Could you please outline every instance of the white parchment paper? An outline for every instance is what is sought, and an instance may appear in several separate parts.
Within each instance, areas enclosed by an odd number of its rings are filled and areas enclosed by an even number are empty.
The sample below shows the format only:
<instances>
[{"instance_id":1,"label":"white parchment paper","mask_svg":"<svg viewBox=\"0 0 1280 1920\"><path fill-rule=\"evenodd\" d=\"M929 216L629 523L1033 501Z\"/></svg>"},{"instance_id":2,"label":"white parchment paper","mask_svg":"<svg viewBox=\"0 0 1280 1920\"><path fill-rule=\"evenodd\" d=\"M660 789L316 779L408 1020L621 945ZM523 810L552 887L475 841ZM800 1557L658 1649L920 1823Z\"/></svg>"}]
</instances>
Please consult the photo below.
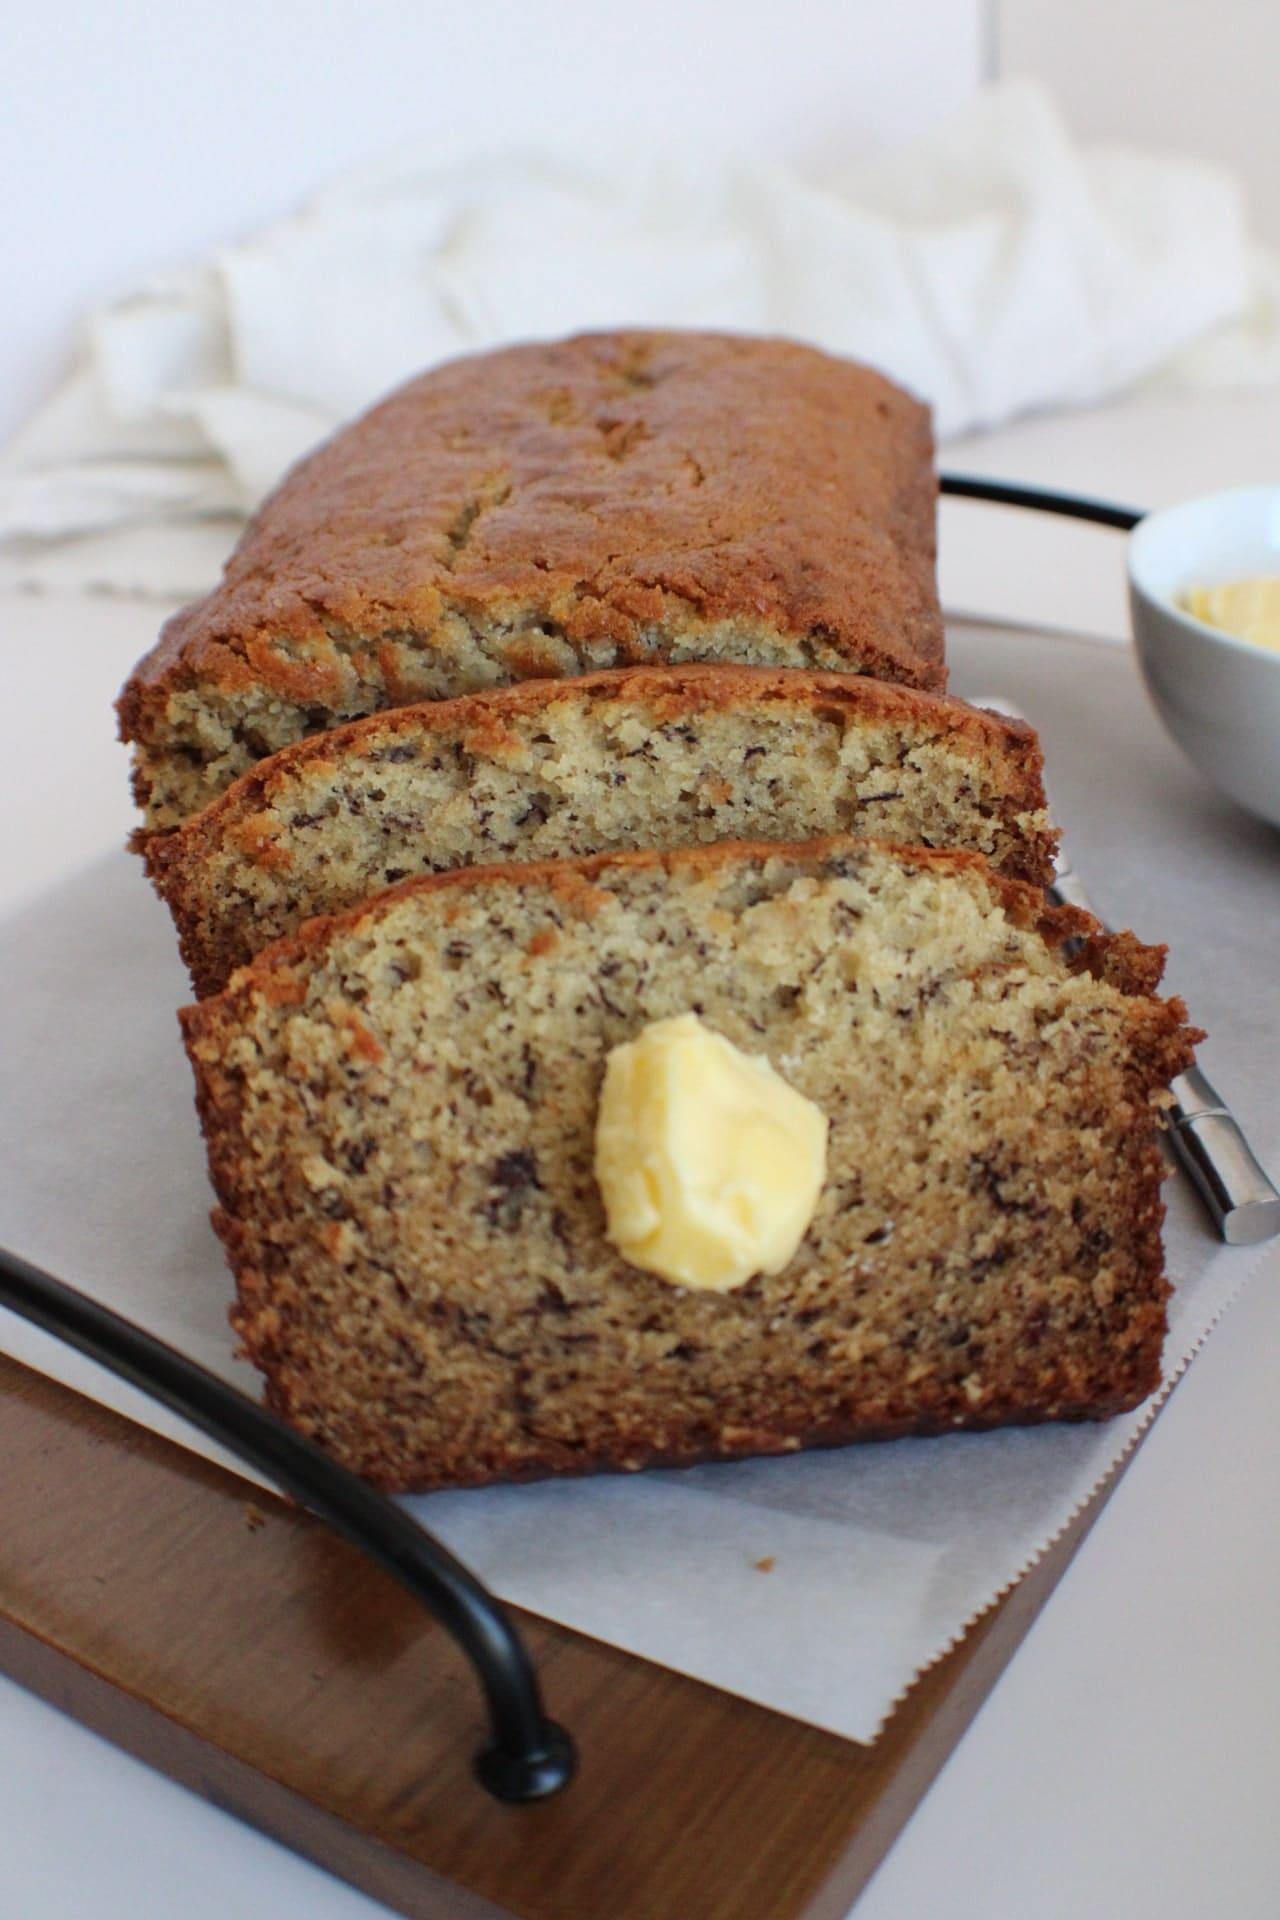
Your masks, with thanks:
<instances>
[{"instance_id":1,"label":"white parchment paper","mask_svg":"<svg viewBox=\"0 0 1280 1920\"><path fill-rule=\"evenodd\" d=\"M1150 1419L1151 1406L1102 1426L1058 1427L895 1443L695 1470L425 1496L410 1503L428 1525L510 1601L854 1740L870 1740L901 1691L1041 1552ZM0 929L0 1239L112 1305L255 1394L256 1376L232 1357L226 1314L232 1287L207 1220L210 1193L173 1009L189 996L167 919L129 856L105 858ZM1044 734L1053 800L1103 912L1173 946L1168 979L1212 1036L1200 1056L1272 1165L1280 1159L1276 1085L1280 984L1273 962L1280 909L1280 837L1214 797L1166 743L1145 705L1127 651L972 628L951 637L956 690L1005 694L1029 711ZM1220 1248L1180 1179L1169 1184L1168 1253L1175 1289L1165 1371L1173 1378L1266 1251ZM151 1404L12 1317L0 1313L0 1343L12 1354L204 1453L215 1450Z\"/></svg>"}]
</instances>

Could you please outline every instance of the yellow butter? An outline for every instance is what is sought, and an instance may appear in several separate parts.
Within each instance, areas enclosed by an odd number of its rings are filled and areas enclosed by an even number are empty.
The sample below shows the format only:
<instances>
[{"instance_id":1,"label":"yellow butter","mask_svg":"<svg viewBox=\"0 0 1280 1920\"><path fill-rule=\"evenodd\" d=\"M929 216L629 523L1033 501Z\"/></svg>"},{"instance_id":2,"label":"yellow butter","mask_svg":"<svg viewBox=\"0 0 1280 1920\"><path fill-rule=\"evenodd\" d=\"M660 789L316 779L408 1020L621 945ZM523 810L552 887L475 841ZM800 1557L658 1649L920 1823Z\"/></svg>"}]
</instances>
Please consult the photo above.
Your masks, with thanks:
<instances>
[{"instance_id":1,"label":"yellow butter","mask_svg":"<svg viewBox=\"0 0 1280 1920\"><path fill-rule=\"evenodd\" d=\"M793 1257L812 1219L826 1174L827 1119L820 1109L788 1084L765 1057L745 1054L691 1013L653 1023L634 1040L614 1048L607 1060L597 1121L595 1172L604 1202L609 1237L627 1261L676 1285L727 1292L759 1273L776 1274Z\"/></svg>"},{"instance_id":2,"label":"yellow butter","mask_svg":"<svg viewBox=\"0 0 1280 1920\"><path fill-rule=\"evenodd\" d=\"M1185 607L1197 618L1225 632L1254 644L1280 651L1280 580L1280 576L1254 578L1213 586L1190 587L1184 598Z\"/></svg>"}]
</instances>

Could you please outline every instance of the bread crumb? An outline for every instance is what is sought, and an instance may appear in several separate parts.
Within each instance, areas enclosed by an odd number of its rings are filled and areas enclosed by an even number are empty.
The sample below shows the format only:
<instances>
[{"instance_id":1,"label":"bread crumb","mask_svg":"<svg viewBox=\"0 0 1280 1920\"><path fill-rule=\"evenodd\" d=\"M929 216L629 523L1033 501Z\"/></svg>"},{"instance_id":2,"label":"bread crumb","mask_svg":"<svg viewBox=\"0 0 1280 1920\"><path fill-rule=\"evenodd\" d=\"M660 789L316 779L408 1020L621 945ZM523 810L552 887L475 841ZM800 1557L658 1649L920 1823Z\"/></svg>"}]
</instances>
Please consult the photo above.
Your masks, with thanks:
<instances>
[{"instance_id":1,"label":"bread crumb","mask_svg":"<svg viewBox=\"0 0 1280 1920\"><path fill-rule=\"evenodd\" d=\"M754 1561L753 1565L755 1570L764 1573L768 1573L772 1571L777 1563L774 1555L768 1555Z\"/></svg>"},{"instance_id":2,"label":"bread crumb","mask_svg":"<svg viewBox=\"0 0 1280 1920\"><path fill-rule=\"evenodd\" d=\"M1028 1418L1105 1415L1141 1400L1157 1382L1165 1314L1154 1147L1135 1125L1143 1100L1191 1058L1181 1005L1148 997L1141 964L1115 981L1072 966L1058 917L1021 929L1010 918L1030 892L992 872L977 856L839 838L793 845L725 845L585 859L571 870L611 902L590 924L564 914L566 863L463 870L390 891L241 969L226 992L182 1013L223 1210L217 1218L240 1276L235 1330L297 1423L382 1486L414 1491L575 1467L638 1466ZM726 1297L672 1286L622 1262L608 1241L591 1167L603 1058L619 1038L688 1010L738 1047L791 1063L790 1081L830 1122L829 1174L807 1235L787 1268ZM342 1045L355 1004L388 1058L367 1078ZM278 968L307 977L305 1008L279 1008L268 993ZM558 921L562 945L543 963L525 958L533 934ZM794 911L785 945L768 911L785 897ZM354 1237L341 1262L325 1229L346 1222ZM850 950L861 958L855 990L841 966ZM801 911L793 883L821 883ZM718 909L732 915L732 937L709 924Z\"/></svg>"}]
</instances>

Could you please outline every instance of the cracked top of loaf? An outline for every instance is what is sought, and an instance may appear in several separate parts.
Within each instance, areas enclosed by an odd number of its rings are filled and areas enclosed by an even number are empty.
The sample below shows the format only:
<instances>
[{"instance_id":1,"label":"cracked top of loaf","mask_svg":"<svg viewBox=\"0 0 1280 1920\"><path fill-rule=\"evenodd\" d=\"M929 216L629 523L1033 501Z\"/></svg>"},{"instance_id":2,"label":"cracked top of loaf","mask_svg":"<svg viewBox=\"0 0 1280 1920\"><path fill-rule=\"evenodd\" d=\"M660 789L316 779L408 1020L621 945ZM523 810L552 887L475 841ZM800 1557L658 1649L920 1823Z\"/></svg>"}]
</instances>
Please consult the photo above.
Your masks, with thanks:
<instances>
[{"instance_id":1,"label":"cracked top of loaf","mask_svg":"<svg viewBox=\"0 0 1280 1920\"><path fill-rule=\"evenodd\" d=\"M852 671L935 690L946 684L936 587L932 445L928 410L875 371L788 341L696 333L621 331L456 359L409 383L302 461L261 508L210 595L173 618L120 697L122 734L136 743L136 788L152 827L169 826L201 806L265 753L364 713L507 682L637 663L703 659Z\"/></svg>"}]
</instances>

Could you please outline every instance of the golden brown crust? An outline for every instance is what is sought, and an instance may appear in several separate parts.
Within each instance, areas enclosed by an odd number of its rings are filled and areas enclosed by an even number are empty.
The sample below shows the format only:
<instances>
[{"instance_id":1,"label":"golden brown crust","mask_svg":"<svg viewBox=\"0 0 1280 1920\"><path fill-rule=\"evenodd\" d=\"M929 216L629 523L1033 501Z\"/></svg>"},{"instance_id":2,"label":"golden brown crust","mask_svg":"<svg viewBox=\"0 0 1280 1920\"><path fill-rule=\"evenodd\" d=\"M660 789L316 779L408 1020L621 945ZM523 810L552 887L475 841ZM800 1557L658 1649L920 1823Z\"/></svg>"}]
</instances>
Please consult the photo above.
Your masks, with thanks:
<instances>
[{"instance_id":1,"label":"golden brown crust","mask_svg":"<svg viewBox=\"0 0 1280 1920\"><path fill-rule=\"evenodd\" d=\"M227 991L180 1016L198 1080L199 1104L221 1207L214 1219L237 1273L239 1301L234 1318L246 1352L264 1372L275 1408L387 1487L406 1489L607 1468L625 1469L1016 1421L1105 1416L1138 1402L1158 1381L1166 1294L1160 1242L1160 1162L1150 1118L1153 1096L1191 1057L1182 1004L1150 995L1160 956L1125 935L1108 942L1085 914L1047 908L1038 890L996 876L973 854L892 848L836 836L796 846L727 844L666 854L650 852L434 875L408 882L353 912L316 921L238 973ZM978 877L1008 919L1053 945L1084 938L1079 966L1105 982L1079 1017L1067 1059L1074 1092L1062 1095L1082 1132L1079 1152L1057 1132L1053 1151L1043 1156L1034 1129L1011 1160L996 1135L967 1132L970 1190L983 1225L967 1227L966 1264L940 1293L929 1262L895 1269L895 1284L915 1285L915 1318L896 1322L902 1341L929 1336L935 1357L922 1372L890 1354L863 1375L855 1397L819 1417L825 1371L783 1369L767 1392L745 1381L719 1405L704 1388L685 1399L673 1379L671 1397L630 1413L601 1375L599 1397L562 1433L551 1420L510 1440L481 1426L442 1451L424 1450L407 1409L451 1387L447 1372L402 1388L401 1409L344 1426L311 1366L309 1285L291 1266L298 1203L287 1183L264 1196L262 1174L279 1166L280 1137L244 1129L245 1073L261 1084L251 1033L276 1030L270 1007L300 1008L301 1023L278 1094L289 1110L310 1073L308 1047L327 1030L365 1092L350 1095L352 1116L404 1085L403 1062L383 1054L364 995L402 949L395 925L379 940L379 922L407 901L432 897L443 909L423 918L444 953L459 916L482 900L485 920L513 926L516 904L496 897L513 888L537 896L519 922L528 930L550 915L568 928L577 914L590 921L610 896L697 901L708 925L728 893L700 884L752 866L769 901L790 900L800 878L861 884L867 866ZM796 1298L751 1287L729 1300L679 1297L649 1277L631 1272L622 1291L634 1323L697 1346L729 1317L770 1327L770 1342L809 1339ZM484 1367L490 1320L515 1278L503 1280L497 1299L471 1291L456 1248L440 1268L427 1261L424 1296L398 1291L399 1265L371 1268L395 1277L387 1339L398 1354L395 1316L412 1311L450 1328L476 1313L475 1364ZM1002 1370L985 1373L979 1390L946 1365L948 1315L976 1313L984 1289L984 1328L998 1298L1021 1331ZM576 1306L535 1286L521 1311L541 1316L553 1345L562 1329L566 1356L598 1326L599 1291ZM317 1227L332 1258L339 1258L348 1226L322 1209ZM853 1306L894 1326L892 1295L863 1295ZM1013 1098L1038 1084L1030 1066L1014 1070ZM536 1320L513 1322L506 1337L533 1338ZM592 1379L590 1358L564 1362L584 1382ZM671 890L635 885L657 873L670 876ZM832 1172L837 1180L868 1170L859 1160ZM378 1230L369 1216L356 1215L356 1235ZM548 1109L552 1138L561 1141L559 1109ZM517 1274L529 1255L522 1240L514 1244ZM575 1269L572 1234L564 1243L568 1274ZM997 930L985 951L1009 954ZM667 1346L662 1364L669 1371L682 1351ZM950 1214L941 1247L955 1254ZM541 1194L542 1180L531 1166L528 1192ZM1022 1043L1040 1053L1033 1021ZM508 1187L501 1181L491 1206L505 1206ZM468 1151L458 1145L458 1175L467 1173ZM367 1150L357 1137L352 1149L362 1170ZM498 1252L499 1269L510 1274L512 1254ZM583 1247L599 1227L587 1219ZM1062 1254L1038 1252L1051 1238ZM1063 1007L1055 988L1045 1008ZM366 1301L358 1325L371 1327Z\"/></svg>"},{"instance_id":2,"label":"golden brown crust","mask_svg":"<svg viewBox=\"0 0 1280 1920\"><path fill-rule=\"evenodd\" d=\"M739 837L767 823L784 838L830 830L864 831L854 812L875 802L901 803L896 819L877 809L880 837L983 848L1002 871L1041 886L1050 878L1054 839L1045 811L1040 744L1030 727L952 699L859 676L694 664L678 667L616 670L565 681L535 681L450 701L418 703L310 737L260 762L178 829L134 835L150 877L172 913L198 995L219 991L234 968L310 912L337 910L358 896L348 874L331 857L343 834L372 831L377 847L392 844L394 866L408 871L501 859L512 838L492 787L476 803L479 818L497 822L467 845L431 832L426 794L440 754L462 753L473 788L477 759L516 766L515 786L537 781L524 740L542 739L552 760L566 737L537 731L567 709L603 715L597 735L604 780L626 778L635 724L650 738L711 715L743 721L755 760L731 782L710 778L733 770L732 747L710 745L693 789L684 775L668 776L669 806L655 819L651 800L636 800L624 834L592 815L584 774L575 788L575 843L532 846L528 858L577 854L652 840L666 845ZM818 723L823 753L852 727L867 741L846 770L838 755L802 815L797 795L789 815L767 798L789 766L765 741L803 752L803 723ZM321 823L340 804L346 824L330 828L322 867L302 873L295 825ZM390 764L405 761L428 766L419 783L387 790ZM864 803L861 773L882 757L887 770L904 762ZM928 791L928 812L913 812L901 789ZM363 875L359 892L374 892L386 881L376 872ZM943 750L955 794L943 785L937 755ZM760 726L769 714L785 723L781 736ZM403 821L389 843L383 822Z\"/></svg>"},{"instance_id":3,"label":"golden brown crust","mask_svg":"<svg viewBox=\"0 0 1280 1920\"><path fill-rule=\"evenodd\" d=\"M528 1484L544 1479L707 1465L821 1449L1037 1424L1101 1422L1136 1407L1161 1385L1162 1314L1157 1329L1127 1367L1125 1383L1084 1403L1049 1400L1035 1407L1022 1400L989 1400L981 1410L870 1420L848 1420L800 1430L740 1429L732 1441L646 1450L636 1443L623 1455L608 1450L591 1457L579 1449L548 1447L538 1467L514 1467L510 1462L472 1463L439 1476L418 1469L406 1472L391 1453L360 1462L361 1474L385 1492L405 1495L507 1483ZM297 1412L268 1375L264 1403L284 1420L297 1423ZM247 1337L245 1355L261 1367L265 1358ZM234 1315L233 1322L247 1331L249 1323Z\"/></svg>"},{"instance_id":4,"label":"golden brown crust","mask_svg":"<svg viewBox=\"0 0 1280 1920\"><path fill-rule=\"evenodd\" d=\"M274 942L234 974L224 991L178 1011L187 1047L236 1025L238 1004L248 1004L257 993L282 1004L305 997L308 977L331 942L350 931L371 926L404 900L419 894L469 891L498 883L537 892L549 887L565 910L589 919L602 896L595 883L617 870L660 870L673 875L712 875L730 866L793 860L808 867L857 860L862 849L890 855L907 867L977 874L1014 925L1033 929L1050 947L1073 947L1071 966L1099 978L1138 1003L1143 1036L1137 1053L1147 1087L1156 1088L1190 1065L1205 1032L1191 1026L1181 997L1159 998L1153 993L1163 973L1167 948L1147 945L1129 931L1112 933L1079 907L1050 904L1041 888L998 874L981 855L964 850L896 846L873 839L838 835L805 842L729 842L671 850L646 849L574 859L507 863L414 876L343 913L312 918L292 937ZM1158 1272L1163 1264L1157 1233L1153 1255Z\"/></svg>"},{"instance_id":5,"label":"golden brown crust","mask_svg":"<svg viewBox=\"0 0 1280 1920\"><path fill-rule=\"evenodd\" d=\"M536 679L450 700L420 702L370 715L319 735L308 736L259 762L206 808L181 827L157 831L138 828L131 843L157 873L210 845L231 820L242 820L268 804L295 773L306 765L422 731L468 735L484 746L497 742L510 719L532 716L558 700L634 699L665 716L695 718L708 710L772 703L833 707L871 719L919 719L980 751L996 750L1018 765L1023 784L1017 804L1029 810L1043 806L1043 758L1035 732L1028 724L951 697L862 676L798 669L744 667L688 662L676 667L643 666L582 675L566 683Z\"/></svg>"},{"instance_id":6,"label":"golden brown crust","mask_svg":"<svg viewBox=\"0 0 1280 1920\"><path fill-rule=\"evenodd\" d=\"M308 974L331 941L352 930L371 925L413 895L474 890L498 883L537 892L549 887L568 911L590 918L600 894L595 884L614 870L661 870L672 875L712 875L727 867L793 861L812 867L857 860L862 850L888 854L907 867L977 874L1014 925L1033 929L1051 947L1077 946L1070 964L1145 1004L1150 1028L1142 1055L1151 1087L1188 1067L1205 1032L1190 1026L1181 997L1157 998L1153 992L1163 973L1167 948L1143 944L1131 931L1110 932L1082 908L1050 904L1041 888L998 874L981 855L964 850L899 846L873 839L836 835L804 842L728 842L671 850L646 849L571 859L523 863L509 862L414 876L343 913L312 918L292 937L274 942L238 971L223 992L179 1010L178 1018L188 1046L234 1024L236 1002L249 1002L257 992L281 1002L304 996Z\"/></svg>"},{"instance_id":7,"label":"golden brown crust","mask_svg":"<svg viewBox=\"0 0 1280 1920\"><path fill-rule=\"evenodd\" d=\"M1082 962L1096 974L1115 956L1111 983L1124 992L1146 993L1153 959L1158 972L1164 949L1144 947L1133 935L1111 935L1079 908L1049 905L1041 888L997 874L981 855L965 850L898 846L875 839L836 835L803 842L724 842L675 850L645 849L562 860L507 862L415 876L340 914L319 916L306 922L296 935L273 943L235 974L224 993L182 1010L179 1016L188 1035L207 1030L228 997L261 989L279 992L290 973L301 976L334 937L376 920L414 894L470 889L500 883L538 891L550 884L570 910L590 913L594 882L614 869L660 869L670 874L715 872L723 867L774 859L813 862L857 857L860 849L888 852L908 866L979 874L1016 925L1033 927L1053 946L1077 939L1089 941Z\"/></svg>"},{"instance_id":8,"label":"golden brown crust","mask_svg":"<svg viewBox=\"0 0 1280 1920\"><path fill-rule=\"evenodd\" d=\"M928 410L873 371L787 341L707 334L634 332L591 335L460 359L412 381L302 462L258 512L212 595L176 616L126 685L119 704L122 737L158 748L165 744L173 695L194 690L238 696L263 692L308 711L313 728L416 697L405 679L405 644L448 660L460 647L451 619L485 627L488 681L543 676L658 658L698 657L700 632L734 625L770 636L784 658L937 689L945 684L942 628L934 578L934 483Z\"/></svg>"}]
</instances>

